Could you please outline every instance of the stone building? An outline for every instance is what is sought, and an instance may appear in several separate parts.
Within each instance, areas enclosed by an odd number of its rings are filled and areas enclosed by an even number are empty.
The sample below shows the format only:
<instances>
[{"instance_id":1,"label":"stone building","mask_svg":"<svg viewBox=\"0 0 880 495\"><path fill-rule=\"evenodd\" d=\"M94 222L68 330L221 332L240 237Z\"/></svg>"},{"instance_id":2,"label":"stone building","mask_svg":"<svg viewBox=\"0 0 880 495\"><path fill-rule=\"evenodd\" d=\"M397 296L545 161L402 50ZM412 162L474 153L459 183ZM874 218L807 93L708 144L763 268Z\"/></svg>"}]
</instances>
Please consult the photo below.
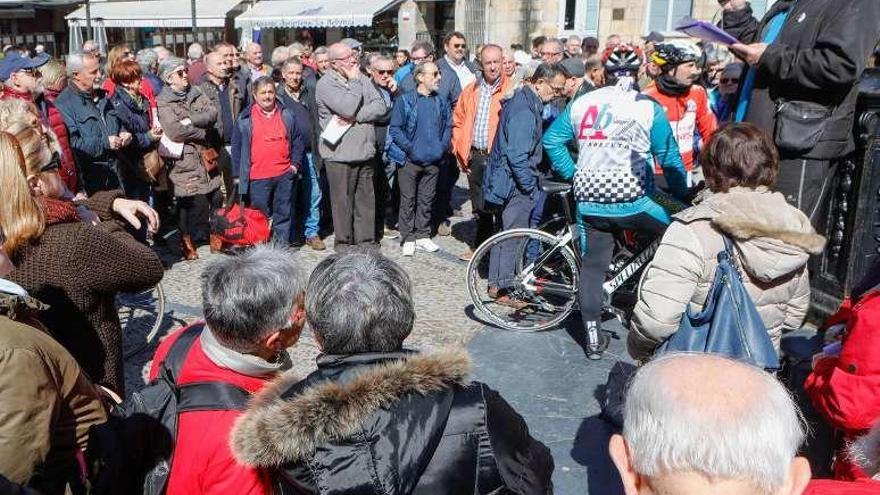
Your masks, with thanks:
<instances>
[{"instance_id":1,"label":"stone building","mask_svg":"<svg viewBox=\"0 0 880 495\"><path fill-rule=\"evenodd\" d=\"M472 45L489 41L508 46L512 43L521 43L527 47L529 40L539 35L565 37L575 34L579 36L595 36L602 40L612 34L617 34L628 40L634 41L652 31L675 36L673 29L677 21L687 15L698 19L711 20L720 17L720 7L717 0L455 0L455 28L465 33ZM751 4L757 15L762 15L774 0L753 0Z\"/></svg>"}]
</instances>

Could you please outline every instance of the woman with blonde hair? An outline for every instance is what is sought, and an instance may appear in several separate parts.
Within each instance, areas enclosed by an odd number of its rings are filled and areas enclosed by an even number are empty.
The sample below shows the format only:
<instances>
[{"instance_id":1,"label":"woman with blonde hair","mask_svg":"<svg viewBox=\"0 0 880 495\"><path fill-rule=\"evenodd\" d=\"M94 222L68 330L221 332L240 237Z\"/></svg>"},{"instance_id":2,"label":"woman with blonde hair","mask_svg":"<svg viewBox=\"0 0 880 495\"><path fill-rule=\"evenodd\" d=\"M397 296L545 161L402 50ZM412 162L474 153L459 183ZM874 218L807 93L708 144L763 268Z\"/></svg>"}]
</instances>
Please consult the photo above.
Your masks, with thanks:
<instances>
[{"instance_id":1,"label":"woman with blonde hair","mask_svg":"<svg viewBox=\"0 0 880 495\"><path fill-rule=\"evenodd\" d=\"M61 161L60 174L68 190L74 193L79 192L78 173L70 145L69 136L61 114L54 102L67 85L67 79L65 67L58 59L52 59L41 68L43 89L42 96L36 103L41 117L57 138L61 151Z\"/></svg>"},{"instance_id":2,"label":"woman with blonde hair","mask_svg":"<svg viewBox=\"0 0 880 495\"><path fill-rule=\"evenodd\" d=\"M124 392L121 332L115 306L115 297L118 292L137 292L153 286L162 279L163 266L151 248L137 242L125 229L121 218L139 229L142 216L154 231L158 225L156 213L144 203L121 198L121 191L100 191L82 203L99 216L102 222L96 226L79 220L75 203L57 199L59 180L57 173L59 157L50 151L47 135L22 122L15 122L4 132L0 132L0 222L4 250L16 268L7 277L23 287L34 297L50 306L41 319L56 339L70 351L94 382L108 387L122 396Z\"/></svg>"}]
</instances>

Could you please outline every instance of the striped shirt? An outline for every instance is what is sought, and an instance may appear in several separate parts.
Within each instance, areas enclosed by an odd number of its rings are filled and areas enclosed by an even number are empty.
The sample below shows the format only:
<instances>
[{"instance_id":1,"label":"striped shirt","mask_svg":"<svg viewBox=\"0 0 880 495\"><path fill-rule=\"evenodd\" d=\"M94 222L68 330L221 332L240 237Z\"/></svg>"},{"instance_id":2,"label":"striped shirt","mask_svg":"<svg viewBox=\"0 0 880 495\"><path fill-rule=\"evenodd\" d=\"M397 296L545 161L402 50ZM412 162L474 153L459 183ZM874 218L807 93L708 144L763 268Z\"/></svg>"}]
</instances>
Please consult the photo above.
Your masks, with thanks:
<instances>
[{"instance_id":1,"label":"striped shirt","mask_svg":"<svg viewBox=\"0 0 880 495\"><path fill-rule=\"evenodd\" d=\"M490 85L482 78L480 82L480 93L475 118L473 140L473 147L480 150L488 150L489 146L489 120L491 101L491 96L501 83L500 76L494 83Z\"/></svg>"}]
</instances>

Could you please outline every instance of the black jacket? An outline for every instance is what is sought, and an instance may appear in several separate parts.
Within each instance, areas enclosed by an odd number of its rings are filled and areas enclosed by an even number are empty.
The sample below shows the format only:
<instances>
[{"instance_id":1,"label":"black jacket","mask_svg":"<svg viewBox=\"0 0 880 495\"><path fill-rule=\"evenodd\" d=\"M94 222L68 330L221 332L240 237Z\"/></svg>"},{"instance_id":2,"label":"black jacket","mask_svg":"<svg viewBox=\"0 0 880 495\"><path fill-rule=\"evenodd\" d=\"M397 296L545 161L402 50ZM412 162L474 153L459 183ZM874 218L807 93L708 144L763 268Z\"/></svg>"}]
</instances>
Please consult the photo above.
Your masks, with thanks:
<instances>
[{"instance_id":1,"label":"black jacket","mask_svg":"<svg viewBox=\"0 0 880 495\"><path fill-rule=\"evenodd\" d=\"M137 176L137 166L145 153L155 149L158 145L158 141L152 141L149 134L152 124L148 108L149 102L143 97L140 103L136 102L125 89L118 86L110 100L117 117L123 128L132 134L132 141L128 146L118 151L118 156L121 162L120 164L121 172L129 174L132 178Z\"/></svg>"},{"instance_id":2,"label":"black jacket","mask_svg":"<svg viewBox=\"0 0 880 495\"><path fill-rule=\"evenodd\" d=\"M278 97L284 107L291 111L294 115L297 126L303 134L305 141L305 149L306 153L310 153L317 148L314 129L317 122L316 106L314 103L314 88L309 86L303 82L300 98L300 101L295 100L285 89L283 83L278 87Z\"/></svg>"},{"instance_id":3,"label":"black jacket","mask_svg":"<svg viewBox=\"0 0 880 495\"><path fill-rule=\"evenodd\" d=\"M776 106L779 101L803 101L822 104L831 110L831 117L823 122L824 128L817 144L809 152L787 156L783 149L783 158L807 158L825 160L837 158L854 150L852 127L858 90L856 84L880 35L880 3L876 0L798 0L789 14L778 38L766 50L755 68L758 72L745 121L753 123L773 134L776 123ZM768 21L778 13L791 7L795 0L780 0L773 6L760 23L754 19L750 8L734 12L725 12L720 25L743 43L761 43Z\"/></svg>"},{"instance_id":4,"label":"black jacket","mask_svg":"<svg viewBox=\"0 0 880 495\"><path fill-rule=\"evenodd\" d=\"M398 353L339 356L322 355L318 359L318 370L300 382L284 377L259 395L233 430L232 445L236 459L246 464L272 470L275 485L284 487L283 494L454 494L458 495L495 493L552 494L551 476L554 464L548 449L530 436L524 420L494 391L480 382L467 382L470 360L464 351L449 350L430 354Z\"/></svg>"}]
</instances>

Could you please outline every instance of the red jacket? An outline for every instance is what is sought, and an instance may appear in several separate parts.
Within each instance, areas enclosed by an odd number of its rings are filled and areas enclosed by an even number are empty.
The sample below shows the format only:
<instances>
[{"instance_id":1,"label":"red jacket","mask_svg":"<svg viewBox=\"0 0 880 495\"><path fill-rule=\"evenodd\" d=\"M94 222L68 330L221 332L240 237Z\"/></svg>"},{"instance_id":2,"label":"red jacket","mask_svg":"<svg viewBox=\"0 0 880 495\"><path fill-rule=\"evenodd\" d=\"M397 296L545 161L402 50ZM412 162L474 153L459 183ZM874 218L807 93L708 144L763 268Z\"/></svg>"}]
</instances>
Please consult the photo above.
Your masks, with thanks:
<instances>
[{"instance_id":1,"label":"red jacket","mask_svg":"<svg viewBox=\"0 0 880 495\"><path fill-rule=\"evenodd\" d=\"M687 94L676 96L662 94L655 84L645 89L643 93L654 99L663 107L671 126L680 151L685 168L689 171L693 169L695 158L694 154L695 132L699 131L702 143L707 143L718 127L716 118L710 107L706 90L698 85L692 85ZM659 165L655 167L655 174L662 174L662 170Z\"/></svg>"},{"instance_id":2,"label":"red jacket","mask_svg":"<svg viewBox=\"0 0 880 495\"><path fill-rule=\"evenodd\" d=\"M865 433L880 419L880 289L865 294L851 309L844 307L839 312L848 312L846 331L840 356L819 359L805 383L805 389L816 409L832 425L843 433L845 443ZM839 455L835 464L835 479L856 479L865 477L864 473L844 456ZM840 315L835 315L832 319L840 320Z\"/></svg>"},{"instance_id":3,"label":"red jacket","mask_svg":"<svg viewBox=\"0 0 880 495\"><path fill-rule=\"evenodd\" d=\"M271 493L270 481L260 471L237 464L228 445L229 432L241 411L194 411L180 414L177 438L168 485L167 495L262 495ZM202 350L201 343L198 338L192 346L181 368L178 383L183 384L201 381L220 381L233 384L255 394L275 376L259 378L249 376L215 365ZM158 375L159 367L170 347L180 334L182 330L171 335L162 342L156 352L149 375L151 381Z\"/></svg>"},{"instance_id":4,"label":"red jacket","mask_svg":"<svg viewBox=\"0 0 880 495\"><path fill-rule=\"evenodd\" d=\"M802 495L875 495L880 494L880 481L875 481L866 479L852 482L839 481L833 480L812 480L808 485Z\"/></svg>"},{"instance_id":5,"label":"red jacket","mask_svg":"<svg viewBox=\"0 0 880 495\"><path fill-rule=\"evenodd\" d=\"M44 120L52 130L57 137L62 150L60 174L69 191L77 194L78 180L77 168L71 148L68 133L62 115L55 105L55 100L61 91L56 91L45 89L43 93L43 97L40 103L40 110Z\"/></svg>"}]
</instances>

